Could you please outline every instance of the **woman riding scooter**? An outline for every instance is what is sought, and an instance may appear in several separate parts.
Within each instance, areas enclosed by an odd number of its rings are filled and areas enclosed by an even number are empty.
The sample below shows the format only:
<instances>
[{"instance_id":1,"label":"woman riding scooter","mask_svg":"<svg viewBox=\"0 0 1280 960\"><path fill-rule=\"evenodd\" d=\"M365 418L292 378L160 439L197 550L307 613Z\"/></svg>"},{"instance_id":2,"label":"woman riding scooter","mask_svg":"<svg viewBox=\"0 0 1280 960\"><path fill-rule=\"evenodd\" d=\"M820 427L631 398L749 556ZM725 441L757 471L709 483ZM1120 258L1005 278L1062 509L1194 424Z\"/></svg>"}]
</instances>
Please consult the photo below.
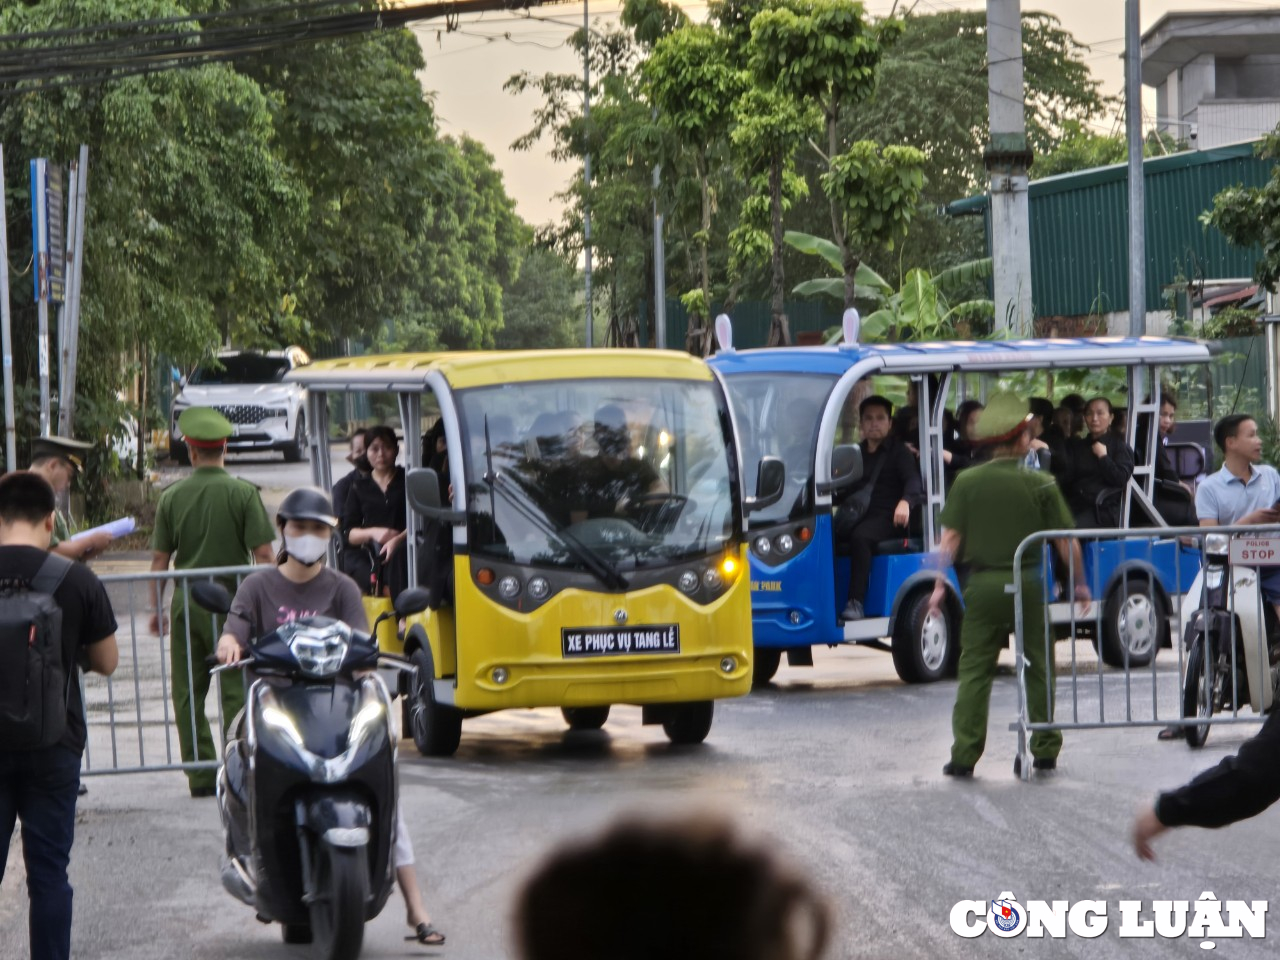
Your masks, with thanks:
<instances>
[{"instance_id":1,"label":"woman riding scooter","mask_svg":"<svg viewBox=\"0 0 1280 960\"><path fill-rule=\"evenodd\" d=\"M328 497L320 490L305 487L292 490L283 500L276 516L282 544L277 556L277 566L248 575L238 588L217 646L217 658L223 664L234 664L242 658L251 638L262 636L282 625L304 616L321 616L341 620L356 630L367 631L368 627L359 589L350 577L327 568L325 561L329 546L339 523ZM401 811L397 806L394 857L396 877L406 903L408 924L415 932L409 939L428 945L443 945L446 937L432 925L417 882L412 844Z\"/></svg>"}]
</instances>

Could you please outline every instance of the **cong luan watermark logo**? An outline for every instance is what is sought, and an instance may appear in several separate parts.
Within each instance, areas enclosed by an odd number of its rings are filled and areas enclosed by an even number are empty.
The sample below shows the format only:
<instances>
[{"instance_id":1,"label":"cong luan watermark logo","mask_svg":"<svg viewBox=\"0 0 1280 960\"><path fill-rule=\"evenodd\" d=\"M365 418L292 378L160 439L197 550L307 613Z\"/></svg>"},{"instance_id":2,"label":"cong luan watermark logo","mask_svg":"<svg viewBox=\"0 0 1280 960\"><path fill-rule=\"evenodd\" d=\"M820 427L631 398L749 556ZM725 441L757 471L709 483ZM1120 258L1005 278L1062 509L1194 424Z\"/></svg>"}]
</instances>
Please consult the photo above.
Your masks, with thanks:
<instances>
[{"instance_id":1,"label":"cong luan watermark logo","mask_svg":"<svg viewBox=\"0 0 1280 960\"><path fill-rule=\"evenodd\" d=\"M1017 901L1012 892L1003 892L993 900L961 900L953 906L950 915L950 927L959 937L974 938L988 933L1001 938L1064 938L1068 936L1090 939L1105 935L1114 920L1118 921L1117 936L1124 938L1200 939L1202 949L1214 949L1217 940L1248 938L1263 940L1268 901L1218 900L1212 891L1203 892L1196 901L1156 900L1122 900L1113 904L1103 900L1028 900L1025 906Z\"/></svg>"}]
</instances>

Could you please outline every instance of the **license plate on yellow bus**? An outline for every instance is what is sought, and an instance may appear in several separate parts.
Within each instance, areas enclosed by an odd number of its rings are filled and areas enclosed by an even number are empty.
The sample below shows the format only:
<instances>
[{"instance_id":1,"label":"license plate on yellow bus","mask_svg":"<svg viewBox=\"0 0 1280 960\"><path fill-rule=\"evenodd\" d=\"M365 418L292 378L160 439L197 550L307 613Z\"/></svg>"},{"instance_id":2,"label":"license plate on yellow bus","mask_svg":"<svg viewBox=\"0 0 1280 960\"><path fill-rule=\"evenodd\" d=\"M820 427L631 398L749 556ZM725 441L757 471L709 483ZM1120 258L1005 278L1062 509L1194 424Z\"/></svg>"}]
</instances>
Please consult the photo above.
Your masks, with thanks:
<instances>
[{"instance_id":1,"label":"license plate on yellow bus","mask_svg":"<svg viewBox=\"0 0 1280 960\"><path fill-rule=\"evenodd\" d=\"M675 624L609 627L562 628L562 655L567 658L637 655L664 654L680 654L679 626Z\"/></svg>"}]
</instances>

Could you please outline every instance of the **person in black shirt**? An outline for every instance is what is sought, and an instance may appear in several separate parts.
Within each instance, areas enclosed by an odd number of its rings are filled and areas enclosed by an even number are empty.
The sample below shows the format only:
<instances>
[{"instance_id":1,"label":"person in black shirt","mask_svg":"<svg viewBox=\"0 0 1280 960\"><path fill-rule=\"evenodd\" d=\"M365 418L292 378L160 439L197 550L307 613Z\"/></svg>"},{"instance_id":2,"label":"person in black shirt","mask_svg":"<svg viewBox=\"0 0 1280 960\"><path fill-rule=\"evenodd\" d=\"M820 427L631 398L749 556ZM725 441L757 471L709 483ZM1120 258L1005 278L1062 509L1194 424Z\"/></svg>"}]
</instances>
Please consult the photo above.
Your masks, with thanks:
<instances>
[{"instance_id":1,"label":"person in black shirt","mask_svg":"<svg viewBox=\"0 0 1280 960\"><path fill-rule=\"evenodd\" d=\"M351 487L357 477L366 475L372 470L366 456L367 431L362 428L354 431L350 439L350 450L346 459L354 467L351 471L334 483L332 490L332 500L335 510L342 512ZM346 548L346 530L339 541L338 569L352 577L363 589L369 584L372 571L372 558L367 550Z\"/></svg>"},{"instance_id":2,"label":"person in black shirt","mask_svg":"<svg viewBox=\"0 0 1280 960\"><path fill-rule=\"evenodd\" d=\"M581 484L580 488L581 500L570 512L572 521L626 514L642 496L667 492L667 486L656 469L647 461L632 456L629 429L624 411L615 404L607 404L597 409L593 432L598 451L597 455L583 460L580 467Z\"/></svg>"},{"instance_id":3,"label":"person in black shirt","mask_svg":"<svg viewBox=\"0 0 1280 960\"><path fill-rule=\"evenodd\" d=\"M2 879L16 820L21 820L23 850L27 871L30 943L32 958L69 958L73 893L66 874L73 840L81 761L86 739L86 725L77 671L80 661L94 672L109 676L117 667L116 621L103 584L84 564L70 563L52 598L62 612L62 665L67 682L66 730L60 741L49 747L28 750L0 749L0 879ZM55 500L52 486L36 474L22 470L0 478L0 587L31 582L47 558L54 521Z\"/></svg>"},{"instance_id":4,"label":"person in black shirt","mask_svg":"<svg viewBox=\"0 0 1280 960\"><path fill-rule=\"evenodd\" d=\"M1151 839L1173 827L1190 826L1217 828L1255 816L1265 810L1280 798L1280 712L1272 712L1257 735L1244 743L1236 756L1223 759L1217 766L1203 772L1181 788L1160 794L1153 806L1140 814L1133 825L1133 841L1137 855L1143 860L1154 860Z\"/></svg>"},{"instance_id":5,"label":"person in black shirt","mask_svg":"<svg viewBox=\"0 0 1280 960\"><path fill-rule=\"evenodd\" d=\"M922 503L924 498L918 464L907 447L890 436L893 405L883 396L873 395L864 399L858 407L863 461L862 479L850 488L842 502L850 506L859 501L859 494L870 489L867 508L854 523L842 525L837 512L836 533L848 543L851 556L851 570L848 602L841 614L843 621L862 619L874 547L881 541L904 535L909 522L911 507Z\"/></svg>"},{"instance_id":6,"label":"person in black shirt","mask_svg":"<svg viewBox=\"0 0 1280 960\"><path fill-rule=\"evenodd\" d=\"M1086 437L1070 439L1067 449L1067 465L1058 478L1075 518L1077 527L1119 526L1120 494L1134 472L1134 454L1122 438L1113 433L1111 428L1114 417L1112 405L1106 397L1091 398L1085 409Z\"/></svg>"},{"instance_id":7,"label":"person in black shirt","mask_svg":"<svg viewBox=\"0 0 1280 960\"><path fill-rule=\"evenodd\" d=\"M394 598L407 586L406 552L403 548L407 525L407 514L404 469L396 465L398 442L394 430L390 426L378 425L368 429L367 456L372 468L370 475L357 477L352 484L343 508L342 524L347 548L363 548L367 544L375 544L378 550L378 562L383 572L382 588Z\"/></svg>"}]
</instances>

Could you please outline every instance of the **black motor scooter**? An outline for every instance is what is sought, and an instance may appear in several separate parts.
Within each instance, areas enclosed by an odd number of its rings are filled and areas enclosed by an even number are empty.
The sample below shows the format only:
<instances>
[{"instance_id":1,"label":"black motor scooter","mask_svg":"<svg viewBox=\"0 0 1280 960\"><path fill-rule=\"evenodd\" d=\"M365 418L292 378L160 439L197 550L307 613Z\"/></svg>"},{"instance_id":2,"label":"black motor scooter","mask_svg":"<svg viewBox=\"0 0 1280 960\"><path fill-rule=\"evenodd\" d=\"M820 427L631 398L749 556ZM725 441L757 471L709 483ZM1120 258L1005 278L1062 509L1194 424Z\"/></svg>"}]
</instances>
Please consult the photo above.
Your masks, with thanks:
<instances>
[{"instance_id":1,"label":"black motor scooter","mask_svg":"<svg viewBox=\"0 0 1280 960\"><path fill-rule=\"evenodd\" d=\"M394 883L392 852L397 799L396 744L391 731L388 690L373 671L381 662L404 667L403 662L379 652L372 637L330 618L307 616L256 639L244 661L218 670L249 668L254 676L242 715L234 722L217 780L217 800L226 835L227 860L222 869L223 886L238 899L255 908L261 921L282 923L285 943L313 943L315 956L324 960L352 960L360 953L365 923L380 914ZM220 585L202 582L192 587L193 598L205 609L225 615L232 605L229 593ZM426 608L428 592L413 588L396 599L394 615L403 617Z\"/></svg>"}]
</instances>

